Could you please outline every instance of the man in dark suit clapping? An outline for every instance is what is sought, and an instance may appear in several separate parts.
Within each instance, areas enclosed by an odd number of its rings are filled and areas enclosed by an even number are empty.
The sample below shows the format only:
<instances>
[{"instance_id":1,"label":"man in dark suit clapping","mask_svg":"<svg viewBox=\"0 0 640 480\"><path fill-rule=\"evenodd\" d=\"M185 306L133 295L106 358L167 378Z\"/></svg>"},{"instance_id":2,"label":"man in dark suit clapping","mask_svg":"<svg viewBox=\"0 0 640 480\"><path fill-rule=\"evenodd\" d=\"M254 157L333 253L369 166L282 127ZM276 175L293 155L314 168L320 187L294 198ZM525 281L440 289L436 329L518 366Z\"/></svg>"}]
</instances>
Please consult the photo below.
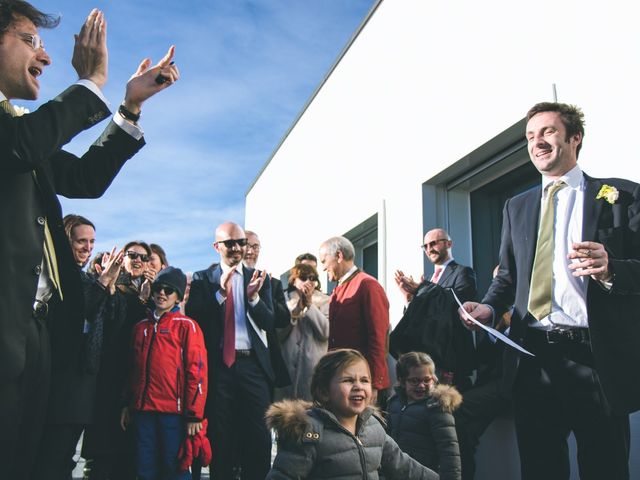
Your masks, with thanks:
<instances>
[{"instance_id":1,"label":"man in dark suit clapping","mask_svg":"<svg viewBox=\"0 0 640 480\"><path fill-rule=\"evenodd\" d=\"M107 117L110 112L101 91L108 74L106 36L106 21L101 11L92 10L76 38L72 62L80 80L53 100L44 104L33 113L21 115L9 102L14 99L36 100L39 92L39 77L51 62L37 29L55 27L60 19L43 13L23 0L0 0L0 223L3 227L0 236L0 289L2 296L0 303L0 471L3 478L29 478L39 440L47 404L51 369L78 362L83 328L84 311L80 276L63 228L62 215L57 194L72 198L93 198L102 195L124 163L143 146L142 132L137 124L143 102L178 79L176 65L170 65L173 47L161 62L150 69L150 59L144 60L127 84L125 97L119 111L87 153L80 158L62 150L63 146L79 133ZM50 342L50 333L62 342ZM157 83L158 74L167 81Z\"/></svg>"},{"instance_id":2,"label":"man in dark suit clapping","mask_svg":"<svg viewBox=\"0 0 640 480\"><path fill-rule=\"evenodd\" d=\"M233 479L235 464L239 459L243 480L263 480L270 468L271 437L264 421L264 414L271 401L275 375L268 346L267 334L274 332L275 320L271 289L266 273L244 266L242 262L247 248L247 240L244 230L236 223L226 222L216 228L214 247L220 255L220 264L193 274L189 299L185 308L187 315L195 319L203 330L209 361L209 383L211 387L206 411L210 424L213 449L212 474L217 479ZM239 425L244 426L239 433ZM237 450L241 445L243 452Z\"/></svg>"}]
</instances>

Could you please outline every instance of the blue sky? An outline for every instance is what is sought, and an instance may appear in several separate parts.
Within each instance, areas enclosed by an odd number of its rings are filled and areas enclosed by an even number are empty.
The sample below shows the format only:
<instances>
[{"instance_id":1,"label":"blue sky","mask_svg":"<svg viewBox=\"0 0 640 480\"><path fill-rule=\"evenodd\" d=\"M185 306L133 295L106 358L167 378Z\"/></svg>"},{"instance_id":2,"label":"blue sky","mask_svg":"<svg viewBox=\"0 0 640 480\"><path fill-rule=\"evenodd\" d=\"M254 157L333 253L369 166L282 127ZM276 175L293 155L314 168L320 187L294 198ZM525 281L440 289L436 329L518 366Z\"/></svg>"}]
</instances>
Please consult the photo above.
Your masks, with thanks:
<instances>
[{"instance_id":1,"label":"blue sky","mask_svg":"<svg viewBox=\"0 0 640 480\"><path fill-rule=\"evenodd\" d=\"M133 238L161 244L166 250L171 263L186 270L203 269L218 257L211 247L215 226L226 220L244 222L244 197L246 190L369 11L376 0L187 0L180 2L162 2L119 0L89 2L74 0L46 0L33 3L44 12L63 15L59 28L40 32L53 62L40 79L41 90L38 102L14 102L33 110L40 103L52 98L77 79L70 62L74 37L92 7L101 8L107 17L110 64L109 79L104 91L113 111L123 98L126 81L144 57L150 56L155 64L172 44L176 45L176 61L182 77L174 86L152 98L144 105L141 121L147 144L123 169L105 195L98 200L70 200L61 198L64 213L78 213L91 219L97 226L96 251L122 245ZM66 148L77 155L83 153L105 126L106 122L78 136Z\"/></svg>"}]
</instances>

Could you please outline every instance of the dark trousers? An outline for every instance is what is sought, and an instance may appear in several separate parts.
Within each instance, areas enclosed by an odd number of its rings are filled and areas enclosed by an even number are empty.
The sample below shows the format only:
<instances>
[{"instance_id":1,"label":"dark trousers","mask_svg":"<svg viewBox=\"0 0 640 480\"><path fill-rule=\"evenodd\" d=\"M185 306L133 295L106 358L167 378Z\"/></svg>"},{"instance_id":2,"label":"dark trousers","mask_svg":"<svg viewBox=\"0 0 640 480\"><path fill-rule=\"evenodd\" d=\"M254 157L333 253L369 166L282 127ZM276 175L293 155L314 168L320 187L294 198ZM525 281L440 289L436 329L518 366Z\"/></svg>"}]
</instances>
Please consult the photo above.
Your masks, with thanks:
<instances>
[{"instance_id":1,"label":"dark trousers","mask_svg":"<svg viewBox=\"0 0 640 480\"><path fill-rule=\"evenodd\" d=\"M189 471L179 472L178 450L186 437L184 418L180 415L155 412L136 412L134 416L134 426L136 434L137 457L137 479L142 480L187 480L191 478Z\"/></svg>"},{"instance_id":2,"label":"dark trousers","mask_svg":"<svg viewBox=\"0 0 640 480\"><path fill-rule=\"evenodd\" d=\"M503 393L501 388L502 380L498 378L478 386L472 387L463 394L463 401L460 408L454 413L461 459L462 475L462 480L472 480L475 475L475 454L481 436L495 418L509 409L512 401Z\"/></svg>"},{"instance_id":3,"label":"dark trousers","mask_svg":"<svg viewBox=\"0 0 640 480\"><path fill-rule=\"evenodd\" d=\"M218 360L213 413L213 437L212 444L213 450L212 477L218 480L229 480L234 478L234 465L240 463L242 480L263 480L270 469L271 455L271 435L265 424L264 415L271 402L272 387L253 354L249 357L238 357L230 369Z\"/></svg>"},{"instance_id":4,"label":"dark trousers","mask_svg":"<svg viewBox=\"0 0 640 480\"><path fill-rule=\"evenodd\" d=\"M25 323L26 337L25 351L26 357L25 368L20 376L8 382L0 384L0 477L15 480L31 478L32 473L46 415L50 377L50 345L48 332L44 322L28 318L19 320Z\"/></svg>"},{"instance_id":5,"label":"dark trousers","mask_svg":"<svg viewBox=\"0 0 640 480\"><path fill-rule=\"evenodd\" d=\"M64 424L56 425L48 424L45 427L35 468L35 480L69 480L77 462L73 460L78 442L85 425L77 424Z\"/></svg>"},{"instance_id":6,"label":"dark trousers","mask_svg":"<svg viewBox=\"0 0 640 480\"><path fill-rule=\"evenodd\" d=\"M593 360L589 345L573 344L551 345L529 341L526 346L536 357L522 356L514 389L514 413L523 480L567 480L570 474L567 439L572 431L577 442L579 471L581 480L611 479L624 480L629 478L629 415L614 415L603 395L597 373L593 367Z\"/></svg>"}]
</instances>

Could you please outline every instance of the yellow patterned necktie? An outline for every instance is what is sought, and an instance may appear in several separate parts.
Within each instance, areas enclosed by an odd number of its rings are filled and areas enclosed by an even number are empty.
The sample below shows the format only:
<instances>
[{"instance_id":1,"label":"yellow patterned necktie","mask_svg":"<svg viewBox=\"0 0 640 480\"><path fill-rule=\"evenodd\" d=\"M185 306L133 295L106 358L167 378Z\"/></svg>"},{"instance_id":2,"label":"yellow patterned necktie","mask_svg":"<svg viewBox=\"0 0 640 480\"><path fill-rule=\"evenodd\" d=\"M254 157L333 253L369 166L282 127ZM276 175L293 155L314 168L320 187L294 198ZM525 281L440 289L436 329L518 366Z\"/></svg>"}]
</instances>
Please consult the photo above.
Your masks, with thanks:
<instances>
[{"instance_id":1,"label":"yellow patterned necktie","mask_svg":"<svg viewBox=\"0 0 640 480\"><path fill-rule=\"evenodd\" d=\"M551 313L553 269L554 237L555 207L555 201L556 192L568 185L562 181L557 181L548 187L547 195L542 212L530 285L530 293L528 305L529 312L539 321Z\"/></svg>"},{"instance_id":2,"label":"yellow patterned necktie","mask_svg":"<svg viewBox=\"0 0 640 480\"><path fill-rule=\"evenodd\" d=\"M44 222L44 243L43 256L49 273L49 277L54 287L58 291L61 301L63 296L59 274L57 259L53 239L49 228L47 219L45 217ZM2 100L0 103L0 108L13 117L15 117L16 113L14 108L8 100ZM37 177L35 171L32 171L32 175L37 185L38 183Z\"/></svg>"},{"instance_id":3,"label":"yellow patterned necktie","mask_svg":"<svg viewBox=\"0 0 640 480\"><path fill-rule=\"evenodd\" d=\"M5 100L0 101L0 109L1 109L13 117L17 115L16 114L15 110L9 101L5 99Z\"/></svg>"}]
</instances>

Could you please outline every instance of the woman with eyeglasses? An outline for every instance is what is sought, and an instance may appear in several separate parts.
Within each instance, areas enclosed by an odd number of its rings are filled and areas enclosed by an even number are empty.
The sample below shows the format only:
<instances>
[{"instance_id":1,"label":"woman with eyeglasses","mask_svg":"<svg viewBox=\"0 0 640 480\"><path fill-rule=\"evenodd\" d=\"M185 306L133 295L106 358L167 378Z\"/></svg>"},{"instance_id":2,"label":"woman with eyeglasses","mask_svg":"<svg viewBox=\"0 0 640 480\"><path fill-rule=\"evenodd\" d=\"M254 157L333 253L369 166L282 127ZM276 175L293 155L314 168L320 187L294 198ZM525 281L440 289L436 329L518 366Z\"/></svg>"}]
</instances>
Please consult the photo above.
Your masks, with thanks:
<instances>
[{"instance_id":1,"label":"woman with eyeglasses","mask_svg":"<svg viewBox=\"0 0 640 480\"><path fill-rule=\"evenodd\" d=\"M108 478L116 478L126 480L135 478L135 451L133 435L130 431L125 432L120 429L120 421L122 394L127 378L130 373L130 345L133 326L146 316L150 303L151 286L157 272L148 265L152 250L145 241L129 241L124 248L124 258L121 272L116 282L116 295L120 308L104 326L104 340L100 371L98 375L97 398L94 424L86 429L83 443L82 456L87 459L88 476L89 480Z\"/></svg>"},{"instance_id":2,"label":"woman with eyeglasses","mask_svg":"<svg viewBox=\"0 0 640 480\"><path fill-rule=\"evenodd\" d=\"M289 325L282 329L278 329L278 334L281 344L283 358L288 369L293 384L277 391L278 398L297 398L311 401L310 385L313 369L321 357L327 352L329 332L328 312L329 308L329 296L319 290L318 274L316 269L312 266L307 264L298 264L291 269L286 294L288 307L291 313L291 320Z\"/></svg>"},{"instance_id":3,"label":"woman with eyeglasses","mask_svg":"<svg viewBox=\"0 0 640 480\"><path fill-rule=\"evenodd\" d=\"M425 466L439 473L441 480L461 480L461 460L453 413L462 403L462 395L452 386L438 384L435 365L430 356L423 352L414 352L402 354L396 365L398 384L395 395L390 398L388 404L388 428L389 434L403 451Z\"/></svg>"}]
</instances>

